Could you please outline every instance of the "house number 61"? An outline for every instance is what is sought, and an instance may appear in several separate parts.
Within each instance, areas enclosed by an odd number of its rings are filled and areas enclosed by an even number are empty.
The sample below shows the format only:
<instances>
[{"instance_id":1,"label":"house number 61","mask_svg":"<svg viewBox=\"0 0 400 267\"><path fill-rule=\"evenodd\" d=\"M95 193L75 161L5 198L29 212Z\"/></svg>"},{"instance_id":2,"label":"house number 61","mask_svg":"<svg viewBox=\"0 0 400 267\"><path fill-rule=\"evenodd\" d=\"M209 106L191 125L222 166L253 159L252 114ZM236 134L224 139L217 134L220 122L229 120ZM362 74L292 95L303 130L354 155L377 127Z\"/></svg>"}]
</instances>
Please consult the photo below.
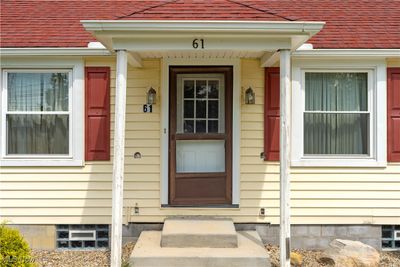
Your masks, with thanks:
<instances>
[{"instance_id":1,"label":"house number 61","mask_svg":"<svg viewBox=\"0 0 400 267\"><path fill-rule=\"evenodd\" d=\"M204 39L194 39L192 43L192 45L194 49L198 49L199 48L204 49Z\"/></svg>"}]
</instances>

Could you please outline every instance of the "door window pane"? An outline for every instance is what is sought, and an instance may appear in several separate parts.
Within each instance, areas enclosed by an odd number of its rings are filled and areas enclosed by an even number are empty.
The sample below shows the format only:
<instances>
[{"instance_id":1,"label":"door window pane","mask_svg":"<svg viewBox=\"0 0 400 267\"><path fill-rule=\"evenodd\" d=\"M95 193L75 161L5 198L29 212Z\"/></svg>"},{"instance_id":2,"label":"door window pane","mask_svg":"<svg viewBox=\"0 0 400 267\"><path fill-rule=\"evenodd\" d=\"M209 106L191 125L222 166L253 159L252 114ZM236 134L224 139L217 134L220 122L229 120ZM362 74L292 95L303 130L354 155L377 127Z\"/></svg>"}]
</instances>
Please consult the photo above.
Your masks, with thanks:
<instances>
[{"instance_id":1,"label":"door window pane","mask_svg":"<svg viewBox=\"0 0 400 267\"><path fill-rule=\"evenodd\" d=\"M206 98L207 94L207 81L205 80L196 80L196 98Z\"/></svg>"},{"instance_id":2,"label":"door window pane","mask_svg":"<svg viewBox=\"0 0 400 267\"><path fill-rule=\"evenodd\" d=\"M176 168L178 173L187 172L225 172L225 141L221 140L197 141L187 141L179 140L176 144Z\"/></svg>"},{"instance_id":3,"label":"door window pane","mask_svg":"<svg viewBox=\"0 0 400 267\"><path fill-rule=\"evenodd\" d=\"M206 107L206 101L201 100L197 100L196 103L196 118L206 118L207 114Z\"/></svg>"},{"instance_id":4,"label":"door window pane","mask_svg":"<svg viewBox=\"0 0 400 267\"><path fill-rule=\"evenodd\" d=\"M187 133L194 133L194 120L185 120L184 123L184 132Z\"/></svg>"},{"instance_id":5,"label":"door window pane","mask_svg":"<svg viewBox=\"0 0 400 267\"><path fill-rule=\"evenodd\" d=\"M209 120L208 123L208 132L211 133L218 133L218 120Z\"/></svg>"},{"instance_id":6,"label":"door window pane","mask_svg":"<svg viewBox=\"0 0 400 267\"><path fill-rule=\"evenodd\" d=\"M194 101L192 100L185 100L184 103L184 118L194 118Z\"/></svg>"},{"instance_id":7,"label":"door window pane","mask_svg":"<svg viewBox=\"0 0 400 267\"><path fill-rule=\"evenodd\" d=\"M184 98L194 98L194 81L192 80L185 80L184 83Z\"/></svg>"},{"instance_id":8,"label":"door window pane","mask_svg":"<svg viewBox=\"0 0 400 267\"><path fill-rule=\"evenodd\" d=\"M206 120L196 120L196 133L205 133L207 132L206 127Z\"/></svg>"},{"instance_id":9,"label":"door window pane","mask_svg":"<svg viewBox=\"0 0 400 267\"><path fill-rule=\"evenodd\" d=\"M211 99L218 99L219 97L219 81L217 80L209 80L208 83L208 98Z\"/></svg>"},{"instance_id":10,"label":"door window pane","mask_svg":"<svg viewBox=\"0 0 400 267\"><path fill-rule=\"evenodd\" d=\"M218 100L209 100L208 103L208 118L218 118L219 112L219 104Z\"/></svg>"}]
</instances>

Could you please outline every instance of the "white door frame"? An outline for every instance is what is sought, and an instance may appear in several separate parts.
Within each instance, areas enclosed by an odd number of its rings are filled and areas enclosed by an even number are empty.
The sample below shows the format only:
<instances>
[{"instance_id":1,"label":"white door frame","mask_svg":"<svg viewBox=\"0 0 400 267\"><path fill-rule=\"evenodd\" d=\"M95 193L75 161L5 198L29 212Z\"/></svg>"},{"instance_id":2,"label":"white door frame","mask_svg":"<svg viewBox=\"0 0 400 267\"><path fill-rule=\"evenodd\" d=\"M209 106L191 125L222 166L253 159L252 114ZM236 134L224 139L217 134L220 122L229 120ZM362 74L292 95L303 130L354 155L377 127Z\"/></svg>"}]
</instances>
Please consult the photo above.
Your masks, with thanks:
<instances>
[{"instance_id":1,"label":"white door frame","mask_svg":"<svg viewBox=\"0 0 400 267\"><path fill-rule=\"evenodd\" d=\"M241 64L240 58L232 59L189 59L176 59L164 58L162 61L162 79L160 92L161 98L161 200L161 205L168 205L169 187L169 179L168 170L169 166L168 162L169 130L169 66L233 66L233 82L232 125L232 205L239 205L240 201L240 192L239 188L240 184L240 129L241 85L241 72L240 68Z\"/></svg>"}]
</instances>

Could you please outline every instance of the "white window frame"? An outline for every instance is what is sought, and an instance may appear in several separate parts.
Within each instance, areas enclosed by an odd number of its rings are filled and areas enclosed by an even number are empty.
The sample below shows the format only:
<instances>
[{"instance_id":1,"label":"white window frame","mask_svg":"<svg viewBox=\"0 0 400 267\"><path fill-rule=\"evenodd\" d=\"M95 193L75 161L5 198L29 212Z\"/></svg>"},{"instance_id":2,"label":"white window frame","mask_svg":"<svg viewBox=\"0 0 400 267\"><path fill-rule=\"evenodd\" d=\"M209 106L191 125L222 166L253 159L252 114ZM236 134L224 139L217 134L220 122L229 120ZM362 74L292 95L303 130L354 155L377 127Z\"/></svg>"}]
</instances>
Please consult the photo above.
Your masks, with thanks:
<instances>
[{"instance_id":1,"label":"white window frame","mask_svg":"<svg viewBox=\"0 0 400 267\"><path fill-rule=\"evenodd\" d=\"M78 59L74 60L58 59L28 60L23 60L16 58L7 59L2 62L0 83L2 88L0 96L1 109L0 112L1 119L0 128L0 166L83 166L84 162L83 156L84 154L84 115L84 80L84 65L82 60ZM20 155L12 154L7 156L6 145L6 114L10 114L7 110L7 77L8 73L50 73L59 72L68 73L69 85L69 97L68 112L64 113L69 115L69 155L42 155L38 154ZM28 114L33 112L23 112ZM54 112L58 114L62 112Z\"/></svg>"},{"instance_id":2,"label":"white window frame","mask_svg":"<svg viewBox=\"0 0 400 267\"><path fill-rule=\"evenodd\" d=\"M292 79L292 127L291 137L292 141L291 166L296 167L382 167L386 166L386 65L384 61L364 61L354 62L328 59L324 60L319 59L317 60L293 60ZM321 72L330 73L334 72L347 73L368 73L368 105L370 129L369 136L369 151L368 155L304 155L304 123L305 101L305 72Z\"/></svg>"}]
</instances>

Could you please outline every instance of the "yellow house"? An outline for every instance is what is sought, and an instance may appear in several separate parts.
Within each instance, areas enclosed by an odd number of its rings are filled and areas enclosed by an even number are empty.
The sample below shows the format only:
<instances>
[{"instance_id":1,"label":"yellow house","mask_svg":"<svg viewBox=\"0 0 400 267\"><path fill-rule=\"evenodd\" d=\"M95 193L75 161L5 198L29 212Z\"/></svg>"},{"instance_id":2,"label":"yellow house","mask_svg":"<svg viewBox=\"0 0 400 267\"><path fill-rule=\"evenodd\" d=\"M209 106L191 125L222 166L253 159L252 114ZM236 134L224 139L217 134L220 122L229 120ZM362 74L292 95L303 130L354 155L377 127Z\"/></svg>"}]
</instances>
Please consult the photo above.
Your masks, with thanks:
<instances>
[{"instance_id":1,"label":"yellow house","mask_svg":"<svg viewBox=\"0 0 400 267\"><path fill-rule=\"evenodd\" d=\"M202 215L232 218L238 229L256 228L265 242L279 243L279 224L285 225L283 240L291 236L292 248L324 248L336 237L360 240L379 249L400 249L400 37L399 6L393 2L381 3L365 2L362 9L350 1L329 3L324 7L313 1L181 1L138 1L48 2L43 3L2 1L1 31L0 220L6 220L20 228L34 248L74 248L107 247L111 244L110 227L125 240L136 237L145 229L158 229L167 216ZM94 234L91 240L79 239L79 231Z\"/></svg>"}]
</instances>

